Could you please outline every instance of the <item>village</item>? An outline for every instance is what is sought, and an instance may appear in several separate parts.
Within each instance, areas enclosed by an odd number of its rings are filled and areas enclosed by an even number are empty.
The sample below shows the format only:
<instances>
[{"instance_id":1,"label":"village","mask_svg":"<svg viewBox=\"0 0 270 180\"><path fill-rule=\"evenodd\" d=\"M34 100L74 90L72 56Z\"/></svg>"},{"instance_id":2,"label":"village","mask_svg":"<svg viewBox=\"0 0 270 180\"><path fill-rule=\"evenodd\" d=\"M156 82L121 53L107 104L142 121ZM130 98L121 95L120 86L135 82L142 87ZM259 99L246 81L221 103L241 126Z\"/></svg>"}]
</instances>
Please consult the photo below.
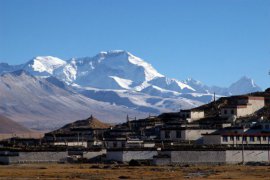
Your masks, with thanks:
<instances>
[{"instance_id":1,"label":"village","mask_svg":"<svg viewBox=\"0 0 270 180\"><path fill-rule=\"evenodd\" d=\"M268 164L270 160L270 90L268 89L264 92L259 92L238 96L215 98L208 104L195 108L172 113L164 113L158 116L150 116L144 119L138 119L127 116L125 123L114 125L107 124L97 119L92 114L88 119L76 121L54 131L46 133L43 138L30 138L14 137L0 140L0 164L49 163L74 163L78 162L85 163L114 163L155 165L159 166L168 165L205 164L240 164L257 163Z\"/></svg>"}]
</instances>

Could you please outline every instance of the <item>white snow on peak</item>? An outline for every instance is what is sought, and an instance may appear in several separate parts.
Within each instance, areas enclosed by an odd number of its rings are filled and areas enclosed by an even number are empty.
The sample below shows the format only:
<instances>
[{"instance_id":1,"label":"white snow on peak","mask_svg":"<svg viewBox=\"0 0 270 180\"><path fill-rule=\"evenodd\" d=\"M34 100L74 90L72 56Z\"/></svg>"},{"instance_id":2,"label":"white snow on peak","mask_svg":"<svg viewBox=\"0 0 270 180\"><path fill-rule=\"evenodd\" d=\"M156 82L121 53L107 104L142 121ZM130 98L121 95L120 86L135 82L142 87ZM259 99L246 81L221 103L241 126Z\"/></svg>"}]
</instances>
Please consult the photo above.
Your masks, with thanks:
<instances>
[{"instance_id":1,"label":"white snow on peak","mask_svg":"<svg viewBox=\"0 0 270 180\"><path fill-rule=\"evenodd\" d=\"M120 86L125 89L130 89L129 85L130 86L133 82L132 80L125 79L115 76L110 76L111 78L115 80L118 84Z\"/></svg>"},{"instance_id":2,"label":"white snow on peak","mask_svg":"<svg viewBox=\"0 0 270 180\"><path fill-rule=\"evenodd\" d=\"M77 75L77 71L76 66L75 66L72 64L68 64L63 68L63 72L65 76L63 77L66 77L65 81L69 83L71 83L75 80L76 80Z\"/></svg>"},{"instance_id":3,"label":"white snow on peak","mask_svg":"<svg viewBox=\"0 0 270 180\"><path fill-rule=\"evenodd\" d=\"M154 69L152 65L137 57L128 52L126 53L130 56L128 58L129 62L135 65L139 66L144 67L145 71L145 75L146 77L145 76L146 81L150 81L155 78L159 77L163 77L165 76L159 73Z\"/></svg>"},{"instance_id":4,"label":"white snow on peak","mask_svg":"<svg viewBox=\"0 0 270 180\"><path fill-rule=\"evenodd\" d=\"M188 78L183 82L186 84L190 84L190 83L198 85L202 85L204 84L200 81L196 80L192 78Z\"/></svg>"},{"instance_id":5,"label":"white snow on peak","mask_svg":"<svg viewBox=\"0 0 270 180\"><path fill-rule=\"evenodd\" d=\"M102 51L98 54L105 54L103 55L108 54L114 54L127 53L127 51L123 50L112 50L108 51Z\"/></svg>"},{"instance_id":6,"label":"white snow on peak","mask_svg":"<svg viewBox=\"0 0 270 180\"><path fill-rule=\"evenodd\" d=\"M119 55L119 60L123 60L124 59L128 61L130 63L134 65L139 66L144 68L145 78L146 81L149 81L155 78L159 77L163 77L165 76L157 72L158 71L154 69L153 66L140 58L135 56L129 52L122 50L112 50L110 51L103 51L99 53L96 57L98 57L98 62L100 63L104 60L110 60L110 57L118 57Z\"/></svg>"},{"instance_id":7,"label":"white snow on peak","mask_svg":"<svg viewBox=\"0 0 270 180\"><path fill-rule=\"evenodd\" d=\"M195 89L188 85L182 82L175 79L172 79L172 81L175 81L181 89L186 89L184 88L189 89L193 91L197 91Z\"/></svg>"},{"instance_id":8,"label":"white snow on peak","mask_svg":"<svg viewBox=\"0 0 270 180\"><path fill-rule=\"evenodd\" d=\"M28 64L28 67L33 69L34 71L39 72L47 72L51 74L53 74L53 71L58 68L66 64L66 62L65 61L55 57L49 56L38 56L32 60L32 63Z\"/></svg>"}]
</instances>

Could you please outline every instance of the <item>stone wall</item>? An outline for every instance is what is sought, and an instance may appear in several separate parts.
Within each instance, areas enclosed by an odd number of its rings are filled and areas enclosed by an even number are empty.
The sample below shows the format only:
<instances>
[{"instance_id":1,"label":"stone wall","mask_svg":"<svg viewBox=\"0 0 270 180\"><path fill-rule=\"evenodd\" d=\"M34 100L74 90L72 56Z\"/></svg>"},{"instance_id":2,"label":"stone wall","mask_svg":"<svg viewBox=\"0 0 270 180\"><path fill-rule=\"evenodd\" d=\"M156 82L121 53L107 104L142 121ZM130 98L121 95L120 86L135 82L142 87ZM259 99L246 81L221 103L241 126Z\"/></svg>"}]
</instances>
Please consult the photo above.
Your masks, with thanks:
<instances>
[{"instance_id":1,"label":"stone wall","mask_svg":"<svg viewBox=\"0 0 270 180\"><path fill-rule=\"evenodd\" d=\"M269 154L267 150L245 150L244 153L244 162L269 162L269 158L270 158ZM240 151L226 151L226 163L231 164L235 164L243 162L243 151L239 150Z\"/></svg>"},{"instance_id":2,"label":"stone wall","mask_svg":"<svg viewBox=\"0 0 270 180\"><path fill-rule=\"evenodd\" d=\"M8 163L6 164L10 164L29 163L43 163L56 162L60 162L65 161L68 155L68 153L66 152L19 152L18 156L0 156L0 164L2 159L6 161L6 158L8 158Z\"/></svg>"},{"instance_id":3,"label":"stone wall","mask_svg":"<svg viewBox=\"0 0 270 180\"><path fill-rule=\"evenodd\" d=\"M226 155L225 151L171 151L171 163L174 164L215 164L224 163L226 159Z\"/></svg>"},{"instance_id":4,"label":"stone wall","mask_svg":"<svg viewBox=\"0 0 270 180\"><path fill-rule=\"evenodd\" d=\"M153 156L157 155L157 151L155 150L121 150L117 151L113 150L115 151L107 151L107 160L111 160L123 162L128 162L133 159L136 160L152 160L153 158Z\"/></svg>"},{"instance_id":5,"label":"stone wall","mask_svg":"<svg viewBox=\"0 0 270 180\"><path fill-rule=\"evenodd\" d=\"M218 151L166 151L162 152L162 155L159 159L159 157L155 157L153 161L154 165L160 165L181 164L236 164L241 163L244 161L245 163L252 162L270 162L270 153L266 150L244 150L246 151L238 150L227 150L221 151L222 150ZM161 157L165 155L166 155L170 158L167 158ZM244 154L244 158L243 160L243 156Z\"/></svg>"}]
</instances>

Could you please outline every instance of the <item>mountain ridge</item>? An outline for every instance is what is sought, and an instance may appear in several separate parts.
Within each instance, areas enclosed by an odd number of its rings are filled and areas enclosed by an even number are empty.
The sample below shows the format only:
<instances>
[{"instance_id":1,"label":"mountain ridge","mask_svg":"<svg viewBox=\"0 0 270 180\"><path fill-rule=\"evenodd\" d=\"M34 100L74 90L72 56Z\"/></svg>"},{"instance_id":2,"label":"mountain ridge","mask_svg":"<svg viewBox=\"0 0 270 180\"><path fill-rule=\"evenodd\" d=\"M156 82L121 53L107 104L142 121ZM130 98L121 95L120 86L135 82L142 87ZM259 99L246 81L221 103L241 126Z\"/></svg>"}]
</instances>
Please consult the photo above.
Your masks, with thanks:
<instances>
[{"instance_id":1,"label":"mountain ridge","mask_svg":"<svg viewBox=\"0 0 270 180\"><path fill-rule=\"evenodd\" d=\"M182 109L189 109L213 101L215 92L217 98L244 92L245 93L260 91L261 89L251 78L242 78L234 83L229 87L225 88L214 86L208 86L197 80L191 78L183 81L167 77L158 72L153 66L142 59L133 55L126 51L118 50L114 51L101 52L93 57L73 58L66 61L52 56L38 56L29 61L24 64L11 66L5 63L0 63L0 112L7 116L32 128L38 123L48 122L47 127L43 124L45 128L56 128L75 119L82 119L87 117L91 114L110 123L124 121L127 114L134 116L141 117L149 115L157 115L166 112L176 112Z\"/></svg>"},{"instance_id":2,"label":"mountain ridge","mask_svg":"<svg viewBox=\"0 0 270 180\"><path fill-rule=\"evenodd\" d=\"M258 85L246 78L247 82L243 82L243 78L233 83L228 87L226 88L215 86L210 87L197 80L191 78L181 81L172 78L168 78L157 71L153 66L142 59L135 56L129 52L121 50L113 50L111 51L103 51L92 57L72 58L68 60L62 60L56 57L48 56L38 56L27 62L23 65L11 66L6 64L1 66L0 63L0 73L13 71L15 69L19 69L23 66L23 69L36 76L53 76L70 85L75 84L84 87L90 87L102 89L123 89L140 91L151 86L155 86L165 90L174 91L180 93L200 93L213 94L214 92L217 94L226 96L240 94L236 91L241 85L238 81L242 80L241 84L244 84L250 88L246 92L262 90ZM39 62L37 67L33 66L33 61Z\"/></svg>"}]
</instances>

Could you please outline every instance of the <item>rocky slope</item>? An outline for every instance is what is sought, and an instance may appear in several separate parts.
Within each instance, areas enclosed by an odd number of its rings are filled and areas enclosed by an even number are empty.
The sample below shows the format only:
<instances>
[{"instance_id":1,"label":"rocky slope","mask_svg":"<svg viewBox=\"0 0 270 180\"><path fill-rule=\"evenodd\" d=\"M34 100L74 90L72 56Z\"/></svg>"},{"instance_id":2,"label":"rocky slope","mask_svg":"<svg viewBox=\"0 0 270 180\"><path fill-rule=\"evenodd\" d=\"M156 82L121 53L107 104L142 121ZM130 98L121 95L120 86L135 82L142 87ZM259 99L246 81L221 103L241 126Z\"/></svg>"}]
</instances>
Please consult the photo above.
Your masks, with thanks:
<instances>
[{"instance_id":1,"label":"rocky slope","mask_svg":"<svg viewBox=\"0 0 270 180\"><path fill-rule=\"evenodd\" d=\"M9 118L6 117L2 115L0 115L0 134L8 134L19 133L23 134L25 133L29 133L34 132L29 129L17 123Z\"/></svg>"}]
</instances>

